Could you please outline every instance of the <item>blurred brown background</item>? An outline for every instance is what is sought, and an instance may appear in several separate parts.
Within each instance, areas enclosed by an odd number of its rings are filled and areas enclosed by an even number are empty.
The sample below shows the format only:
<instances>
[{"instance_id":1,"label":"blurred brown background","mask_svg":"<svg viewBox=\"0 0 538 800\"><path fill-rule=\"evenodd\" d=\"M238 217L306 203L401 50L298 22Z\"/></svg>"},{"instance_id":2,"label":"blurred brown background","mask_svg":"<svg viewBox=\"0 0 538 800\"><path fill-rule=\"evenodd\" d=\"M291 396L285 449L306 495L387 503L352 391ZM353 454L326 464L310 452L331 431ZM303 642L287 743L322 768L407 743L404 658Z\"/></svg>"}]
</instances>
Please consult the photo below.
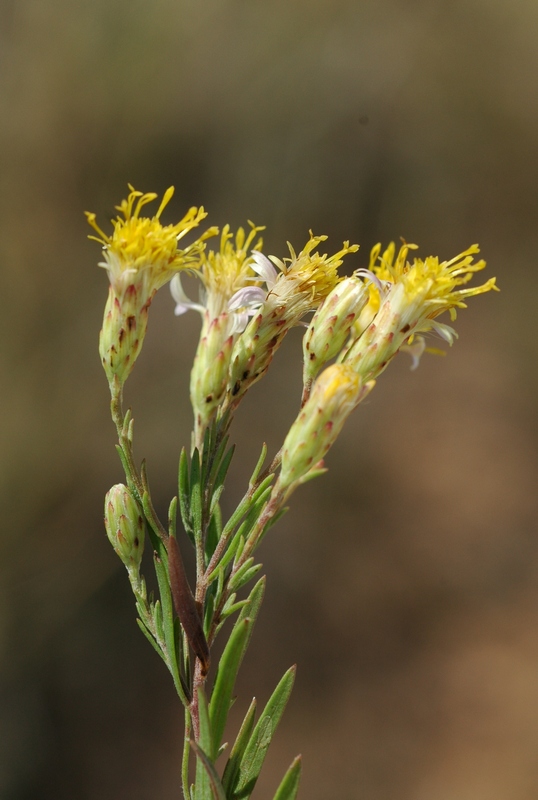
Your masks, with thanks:
<instances>
[{"instance_id":1,"label":"blurred brown background","mask_svg":"<svg viewBox=\"0 0 538 800\"><path fill-rule=\"evenodd\" d=\"M190 204L205 204L211 224L267 224L266 251L283 256L286 238L301 247L309 229L329 235L332 249L348 238L363 245L352 266L365 265L372 244L402 236L447 259L477 240L503 293L473 299L457 321L460 338L446 359L426 356L415 374L403 355L385 372L370 400L355 414L328 459L329 473L294 496L291 511L263 545L269 590L250 654L244 664L234 725L253 693L263 702L289 664L299 663L297 686L254 796L268 799L296 751L306 760L301 797L310 800L529 800L538 797L538 501L536 340L538 153L538 5L532 0L152 0L0 0L0 225L1 367L0 796L9 800L138 800L178 798L182 716L165 669L138 632L125 573L106 541L102 523L103 494L123 476L115 454L105 378L96 351L107 283L81 211L95 210L104 224L131 181L139 189L162 192L171 182L178 188L166 220L175 221ZM137 453L146 456L158 506L163 511L174 492L177 453L190 431L187 379L200 321L193 313L177 320L166 289L154 302L146 346L127 390L137 423ZM230 510L256 458L261 437L275 450L297 409L300 387L300 331L294 332L263 383L251 392L234 429L239 449L225 503Z\"/></svg>"}]
</instances>

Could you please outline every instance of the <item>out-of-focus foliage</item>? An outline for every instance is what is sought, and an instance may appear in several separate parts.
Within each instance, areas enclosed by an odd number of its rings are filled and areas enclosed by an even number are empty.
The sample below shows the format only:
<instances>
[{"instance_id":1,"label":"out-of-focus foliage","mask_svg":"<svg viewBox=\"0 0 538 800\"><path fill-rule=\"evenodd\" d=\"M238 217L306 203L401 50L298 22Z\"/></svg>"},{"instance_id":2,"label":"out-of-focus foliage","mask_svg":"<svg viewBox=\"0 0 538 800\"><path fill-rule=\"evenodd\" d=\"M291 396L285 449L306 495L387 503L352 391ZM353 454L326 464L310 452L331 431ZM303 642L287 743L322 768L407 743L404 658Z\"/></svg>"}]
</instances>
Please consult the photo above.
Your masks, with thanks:
<instances>
[{"instance_id":1,"label":"out-of-focus foliage","mask_svg":"<svg viewBox=\"0 0 538 800\"><path fill-rule=\"evenodd\" d=\"M166 673L136 629L121 566L109 548L102 523L102 497L121 477L96 343L108 284L82 213L87 208L105 220L128 183L160 194L173 182L177 187L167 223L198 203L209 210L209 224L267 224L265 252L286 256L286 239L300 244L309 230L330 235L329 245L350 239L363 245L352 266L366 266L371 244L401 236L444 258L478 241L503 293L476 300L457 325L461 337L445 359L425 356L414 374L403 356L380 380L374 396L357 410L328 459L329 474L298 492L292 510L263 546L269 581L266 602L243 673L240 697L256 693L262 704L290 660L299 664L295 694L257 794L266 797L298 748L304 755L304 798L530 800L538 794L538 671L536 344L538 152L538 6L533 1L345 0L274 1L4 0L0 6L0 333L0 501L2 506L0 609L0 795L11 800L177 798L182 722ZM127 388L137 427L137 453L148 457L150 482L163 510L175 489L175 454L190 430L187 380L198 332L196 315L174 319L172 299L164 291L152 305L146 345ZM239 456L234 467L236 501L256 459L259 435L276 444L294 418L300 394L300 331L277 356L261 391L254 387L234 427ZM330 775L323 768L327 751L335 766Z\"/></svg>"}]
</instances>

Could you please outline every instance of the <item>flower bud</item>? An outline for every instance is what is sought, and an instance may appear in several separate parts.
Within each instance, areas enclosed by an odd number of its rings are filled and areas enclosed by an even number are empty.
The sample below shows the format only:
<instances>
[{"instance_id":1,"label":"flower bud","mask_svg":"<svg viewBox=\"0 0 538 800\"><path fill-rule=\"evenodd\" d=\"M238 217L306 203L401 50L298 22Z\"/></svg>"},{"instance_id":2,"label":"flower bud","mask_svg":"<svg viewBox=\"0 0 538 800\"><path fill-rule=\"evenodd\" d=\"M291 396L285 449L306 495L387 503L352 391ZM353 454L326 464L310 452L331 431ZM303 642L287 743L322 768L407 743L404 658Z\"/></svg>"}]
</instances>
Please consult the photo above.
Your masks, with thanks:
<instances>
[{"instance_id":1,"label":"flower bud","mask_svg":"<svg viewBox=\"0 0 538 800\"><path fill-rule=\"evenodd\" d=\"M368 299L368 288L359 278L352 276L341 281L332 291L313 316L303 340L304 368L304 385L310 384L326 363L338 354L344 345L354 322Z\"/></svg>"},{"instance_id":2,"label":"flower bud","mask_svg":"<svg viewBox=\"0 0 538 800\"><path fill-rule=\"evenodd\" d=\"M283 445L282 468L279 480L280 487L284 489L304 477L326 454L338 436L348 415L373 387L373 382L363 385L357 373L347 365L335 364L325 369L315 382L309 398L290 429Z\"/></svg>"},{"instance_id":3,"label":"flower bud","mask_svg":"<svg viewBox=\"0 0 538 800\"><path fill-rule=\"evenodd\" d=\"M228 335L232 315L226 311L212 320L206 310L202 332L191 374L190 387L190 394L195 420L195 446L200 447L203 442L204 432L214 413L224 398L228 382L228 372L234 339L233 335Z\"/></svg>"},{"instance_id":4,"label":"flower bud","mask_svg":"<svg viewBox=\"0 0 538 800\"><path fill-rule=\"evenodd\" d=\"M145 523L143 514L137 502L128 488L122 484L117 484L110 489L105 498L105 525L107 536L115 551L131 574L138 575L144 547L145 531Z\"/></svg>"},{"instance_id":5,"label":"flower bud","mask_svg":"<svg viewBox=\"0 0 538 800\"><path fill-rule=\"evenodd\" d=\"M110 285L108 298L104 314L103 324L99 340L99 351L104 369L110 384L114 382L116 376L122 386L131 372L141 349L147 328L148 312L153 295L147 298L140 287L133 283L127 288L121 302Z\"/></svg>"}]
</instances>

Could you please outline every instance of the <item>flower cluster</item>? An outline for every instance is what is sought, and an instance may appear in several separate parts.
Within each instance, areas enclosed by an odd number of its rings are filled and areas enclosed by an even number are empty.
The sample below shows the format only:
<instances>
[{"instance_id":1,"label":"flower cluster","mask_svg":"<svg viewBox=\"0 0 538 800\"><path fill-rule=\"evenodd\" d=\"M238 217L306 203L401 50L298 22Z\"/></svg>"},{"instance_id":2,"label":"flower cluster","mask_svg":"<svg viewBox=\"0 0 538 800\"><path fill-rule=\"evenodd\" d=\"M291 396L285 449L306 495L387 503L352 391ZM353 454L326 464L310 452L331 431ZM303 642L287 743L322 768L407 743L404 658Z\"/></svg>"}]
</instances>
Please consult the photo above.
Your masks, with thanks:
<instances>
[{"instance_id":1,"label":"flower cluster","mask_svg":"<svg viewBox=\"0 0 538 800\"><path fill-rule=\"evenodd\" d=\"M311 235L298 254L288 242L290 256L283 259L262 254L262 228L251 223L249 232L240 227L234 236L227 224L222 230L219 250L206 250L206 240L219 231L211 227L184 249L177 243L207 216L203 208L192 208L174 225L163 226L160 218L174 191L168 188L154 217L142 217L143 208L158 197L131 189L118 208L120 214L113 222L113 233L109 237L97 226L94 214L86 214L103 247L104 261L99 264L109 272L110 289L100 341L101 357L110 383L122 386L134 365L145 335L149 305L157 289L170 280L176 316L193 309L202 315L202 330L191 375L190 392L195 419L193 445L201 448L206 430L215 418L227 424L247 390L264 375L288 331L313 312L303 340L303 406L284 449L285 481L300 479L298 461L305 465L319 461L353 407L357 405L399 350L409 351L415 368L425 348L424 334L433 332L452 345L457 332L437 317L448 310L452 322L458 309L466 307L466 298L497 288L493 277L480 286L468 287L473 275L485 267L484 260L473 261L479 250L477 244L450 260L408 258L417 245L404 243L397 252L393 243L382 252L380 243L372 249L368 268L357 269L350 278L338 275L343 258L359 248L346 242L334 255L320 254L319 247L328 237ZM200 280L200 298L194 302L185 293L179 272L186 270ZM312 420L324 418L324 423L314 437ZM317 437L311 456L304 449ZM291 452L302 453L294 467Z\"/></svg>"}]
</instances>

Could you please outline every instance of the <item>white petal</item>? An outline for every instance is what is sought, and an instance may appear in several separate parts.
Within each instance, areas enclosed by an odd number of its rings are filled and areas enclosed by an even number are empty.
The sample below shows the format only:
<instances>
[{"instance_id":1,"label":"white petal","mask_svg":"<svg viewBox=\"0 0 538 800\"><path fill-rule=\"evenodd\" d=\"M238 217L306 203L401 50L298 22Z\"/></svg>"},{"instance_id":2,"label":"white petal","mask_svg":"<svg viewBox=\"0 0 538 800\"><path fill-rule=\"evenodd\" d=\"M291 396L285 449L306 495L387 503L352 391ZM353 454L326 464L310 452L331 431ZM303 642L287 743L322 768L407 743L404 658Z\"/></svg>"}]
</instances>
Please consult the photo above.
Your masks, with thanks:
<instances>
[{"instance_id":1,"label":"white petal","mask_svg":"<svg viewBox=\"0 0 538 800\"><path fill-rule=\"evenodd\" d=\"M354 275L361 277L366 280L374 284L378 289L383 296L386 292L393 284L389 281L381 281L375 273L368 269L364 268L360 268L354 272Z\"/></svg>"},{"instance_id":2,"label":"white petal","mask_svg":"<svg viewBox=\"0 0 538 800\"><path fill-rule=\"evenodd\" d=\"M232 314L231 321L231 326L229 330L229 335L233 335L244 331L247 325L249 320L249 316L247 312L240 312Z\"/></svg>"},{"instance_id":3,"label":"white petal","mask_svg":"<svg viewBox=\"0 0 538 800\"><path fill-rule=\"evenodd\" d=\"M265 282L268 288L271 289L274 285L278 277L278 273L269 259L259 251L253 250L252 253L253 259L252 268Z\"/></svg>"},{"instance_id":4,"label":"white petal","mask_svg":"<svg viewBox=\"0 0 538 800\"><path fill-rule=\"evenodd\" d=\"M255 306L257 308L265 302L267 292L260 287L244 287L236 292L230 299L228 303L229 310L234 310L245 307L247 308Z\"/></svg>"},{"instance_id":5,"label":"white petal","mask_svg":"<svg viewBox=\"0 0 538 800\"><path fill-rule=\"evenodd\" d=\"M441 323L434 320L430 320L431 329L433 330L450 345L452 345L455 338L457 338L457 334L455 330L450 326L444 323Z\"/></svg>"},{"instance_id":6,"label":"white petal","mask_svg":"<svg viewBox=\"0 0 538 800\"><path fill-rule=\"evenodd\" d=\"M176 301L175 314L179 316L189 310L196 310L203 314L205 308L201 305L190 300L184 292L179 274L176 274L172 279L170 283L170 289L173 299Z\"/></svg>"},{"instance_id":7,"label":"white petal","mask_svg":"<svg viewBox=\"0 0 538 800\"><path fill-rule=\"evenodd\" d=\"M421 336L416 336L412 344L410 345L403 345L399 350L406 352L411 356L412 360L411 371L416 370L419 365L420 359L425 349L426 344L424 338Z\"/></svg>"}]
</instances>

